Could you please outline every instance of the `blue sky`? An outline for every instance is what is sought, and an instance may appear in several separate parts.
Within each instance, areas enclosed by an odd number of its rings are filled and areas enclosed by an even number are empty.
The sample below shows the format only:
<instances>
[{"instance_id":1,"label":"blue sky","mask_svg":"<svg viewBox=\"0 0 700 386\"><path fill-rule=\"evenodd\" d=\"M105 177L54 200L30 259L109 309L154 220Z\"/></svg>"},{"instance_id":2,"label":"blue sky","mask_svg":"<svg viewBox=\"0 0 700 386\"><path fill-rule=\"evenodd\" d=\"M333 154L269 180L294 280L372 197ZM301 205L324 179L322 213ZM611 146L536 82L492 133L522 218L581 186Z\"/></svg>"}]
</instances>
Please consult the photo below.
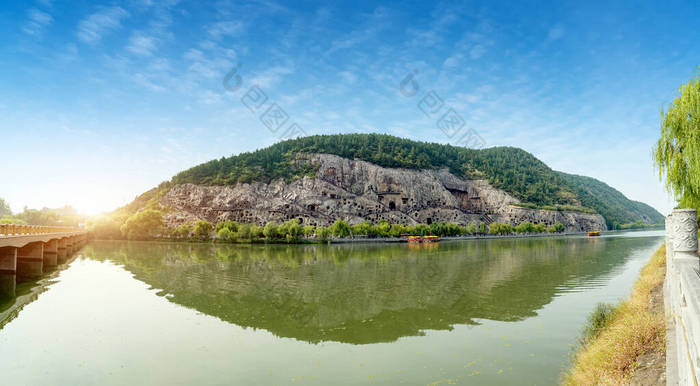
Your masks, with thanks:
<instances>
[{"instance_id":1,"label":"blue sky","mask_svg":"<svg viewBox=\"0 0 700 386\"><path fill-rule=\"evenodd\" d=\"M407 1L381 4L360 2L201 2L185 1L66 2L45 0L33 2L4 2L0 9L0 138L4 148L0 160L4 176L0 193L17 212L25 205L33 207L72 205L87 213L114 209L182 170L208 160L266 146L278 141L286 127L294 123L306 133L382 132L418 140L456 144L459 134L450 138L437 127L437 118L423 114L418 103L431 91L483 138L486 146L515 145L532 153L555 169L594 177L666 213L674 206L657 177L649 156L659 131L659 112L676 94L679 86L693 77L700 62L700 5L697 1L631 2L491 2L440 3ZM275 102L289 117L283 128L273 133L259 119L264 110L251 110L242 101L253 85L267 97L265 107ZM416 94L401 92L400 83L410 73L419 86ZM225 89L223 79L235 67L235 73Z\"/></svg>"}]
</instances>

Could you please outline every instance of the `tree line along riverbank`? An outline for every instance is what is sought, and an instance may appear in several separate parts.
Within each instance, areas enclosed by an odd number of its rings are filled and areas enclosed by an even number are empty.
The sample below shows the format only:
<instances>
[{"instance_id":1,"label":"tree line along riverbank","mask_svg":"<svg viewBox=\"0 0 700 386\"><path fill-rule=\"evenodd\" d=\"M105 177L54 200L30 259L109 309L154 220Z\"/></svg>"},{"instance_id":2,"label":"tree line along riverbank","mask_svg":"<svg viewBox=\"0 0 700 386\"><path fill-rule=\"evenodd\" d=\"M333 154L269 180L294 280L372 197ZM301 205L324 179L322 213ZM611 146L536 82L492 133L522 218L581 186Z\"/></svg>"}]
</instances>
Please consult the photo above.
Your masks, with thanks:
<instances>
[{"instance_id":1,"label":"tree line along riverbank","mask_svg":"<svg viewBox=\"0 0 700 386\"><path fill-rule=\"evenodd\" d=\"M370 239L377 240L397 238L407 235L431 235L443 237L476 236L492 235L496 236L550 234L563 233L566 229L560 222L550 226L528 222L524 222L516 226L501 223L460 225L452 223L440 223L410 225L400 224L392 224L386 221L374 223L367 221L358 224L350 225L346 220L337 220L330 226L301 225L295 218L282 223L271 222L264 225L240 223L227 220L215 223L204 220L199 220L174 227L166 227L158 210L144 210L131 216L121 224L114 219L104 218L88 223L88 230L94 238L103 239L150 240L203 241L210 241L234 243L269 242L303 243L314 242L325 242L329 240Z\"/></svg>"}]
</instances>

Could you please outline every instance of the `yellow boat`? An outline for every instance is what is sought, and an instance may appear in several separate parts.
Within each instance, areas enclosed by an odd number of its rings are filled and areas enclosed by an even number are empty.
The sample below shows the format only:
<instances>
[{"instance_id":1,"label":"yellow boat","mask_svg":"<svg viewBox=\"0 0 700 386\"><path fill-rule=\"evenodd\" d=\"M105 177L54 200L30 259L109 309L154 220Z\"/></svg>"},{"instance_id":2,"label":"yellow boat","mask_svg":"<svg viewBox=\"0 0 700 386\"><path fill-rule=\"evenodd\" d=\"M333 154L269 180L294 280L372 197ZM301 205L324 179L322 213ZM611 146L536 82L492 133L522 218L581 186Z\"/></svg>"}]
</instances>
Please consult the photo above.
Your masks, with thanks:
<instances>
[{"instance_id":1,"label":"yellow boat","mask_svg":"<svg viewBox=\"0 0 700 386\"><path fill-rule=\"evenodd\" d=\"M439 236L407 236L407 241L410 243L426 243L435 242L439 241Z\"/></svg>"},{"instance_id":2,"label":"yellow boat","mask_svg":"<svg viewBox=\"0 0 700 386\"><path fill-rule=\"evenodd\" d=\"M424 236L423 238L423 242L425 243L434 242L438 242L439 240L439 236Z\"/></svg>"},{"instance_id":3,"label":"yellow boat","mask_svg":"<svg viewBox=\"0 0 700 386\"><path fill-rule=\"evenodd\" d=\"M422 242L422 236L408 236L407 239L409 243L418 243Z\"/></svg>"},{"instance_id":4,"label":"yellow boat","mask_svg":"<svg viewBox=\"0 0 700 386\"><path fill-rule=\"evenodd\" d=\"M588 232L588 236L592 236L590 237L596 236L600 236L600 232L596 231L592 232Z\"/></svg>"}]
</instances>

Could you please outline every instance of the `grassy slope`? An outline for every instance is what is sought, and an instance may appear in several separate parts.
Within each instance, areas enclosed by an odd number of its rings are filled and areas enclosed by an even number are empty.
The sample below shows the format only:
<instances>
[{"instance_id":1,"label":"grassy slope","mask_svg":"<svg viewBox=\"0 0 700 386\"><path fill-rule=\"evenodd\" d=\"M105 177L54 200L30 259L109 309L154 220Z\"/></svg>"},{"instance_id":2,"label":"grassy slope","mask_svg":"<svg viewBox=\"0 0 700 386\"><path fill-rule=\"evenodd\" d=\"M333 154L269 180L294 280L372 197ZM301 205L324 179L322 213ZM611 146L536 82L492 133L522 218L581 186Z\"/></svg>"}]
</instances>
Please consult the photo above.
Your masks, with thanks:
<instances>
[{"instance_id":1,"label":"grassy slope","mask_svg":"<svg viewBox=\"0 0 700 386\"><path fill-rule=\"evenodd\" d=\"M540 206L570 205L591 208L605 217L609 227L614 223L627 223L639 220L652 223L661 222L662 215L647 205L629 200L620 192L595 179L556 172L531 154L521 149L512 147L499 147L477 150L433 143L419 142L381 134L314 135L313 136L284 141L263 149L207 162L179 173L173 177L171 184L190 183L210 185L221 185L242 182L262 181L266 182L280 178L291 180L315 172L307 163L298 161L299 154L326 153L369 162L385 167L414 169L447 168L453 173L464 178L486 178L495 186L508 192L522 201Z\"/></svg>"},{"instance_id":2,"label":"grassy slope","mask_svg":"<svg viewBox=\"0 0 700 386\"><path fill-rule=\"evenodd\" d=\"M568 385L616 385L627 384L634 373L637 359L643 354L665 349L665 326L663 305L660 310L650 309L652 291L658 291L664 280L666 255L663 245L652 257L640 274L630 298L616 308L610 321L597 336L588 341L575 356L573 366L566 375L564 382Z\"/></svg>"}]
</instances>

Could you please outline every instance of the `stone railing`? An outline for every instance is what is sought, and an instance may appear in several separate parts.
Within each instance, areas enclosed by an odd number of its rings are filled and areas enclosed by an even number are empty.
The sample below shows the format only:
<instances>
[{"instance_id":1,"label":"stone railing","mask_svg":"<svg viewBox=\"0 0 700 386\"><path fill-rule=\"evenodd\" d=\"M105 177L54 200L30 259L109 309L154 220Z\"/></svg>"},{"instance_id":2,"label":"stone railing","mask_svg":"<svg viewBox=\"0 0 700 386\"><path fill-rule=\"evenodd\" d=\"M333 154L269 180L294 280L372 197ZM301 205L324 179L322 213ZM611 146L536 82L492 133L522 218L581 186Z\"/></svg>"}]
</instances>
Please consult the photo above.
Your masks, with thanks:
<instances>
[{"instance_id":1,"label":"stone railing","mask_svg":"<svg viewBox=\"0 0 700 386\"><path fill-rule=\"evenodd\" d=\"M0 224L0 235L7 237L12 236L32 235L41 234L58 233L79 232L83 231L83 229L71 227L45 226L10 224Z\"/></svg>"},{"instance_id":2,"label":"stone railing","mask_svg":"<svg viewBox=\"0 0 700 386\"><path fill-rule=\"evenodd\" d=\"M666 220L666 238L667 268L664 292L666 313L668 322L667 331L667 385L698 385L700 373L700 261L698 257L698 233L697 212L693 209L676 209Z\"/></svg>"}]
</instances>

